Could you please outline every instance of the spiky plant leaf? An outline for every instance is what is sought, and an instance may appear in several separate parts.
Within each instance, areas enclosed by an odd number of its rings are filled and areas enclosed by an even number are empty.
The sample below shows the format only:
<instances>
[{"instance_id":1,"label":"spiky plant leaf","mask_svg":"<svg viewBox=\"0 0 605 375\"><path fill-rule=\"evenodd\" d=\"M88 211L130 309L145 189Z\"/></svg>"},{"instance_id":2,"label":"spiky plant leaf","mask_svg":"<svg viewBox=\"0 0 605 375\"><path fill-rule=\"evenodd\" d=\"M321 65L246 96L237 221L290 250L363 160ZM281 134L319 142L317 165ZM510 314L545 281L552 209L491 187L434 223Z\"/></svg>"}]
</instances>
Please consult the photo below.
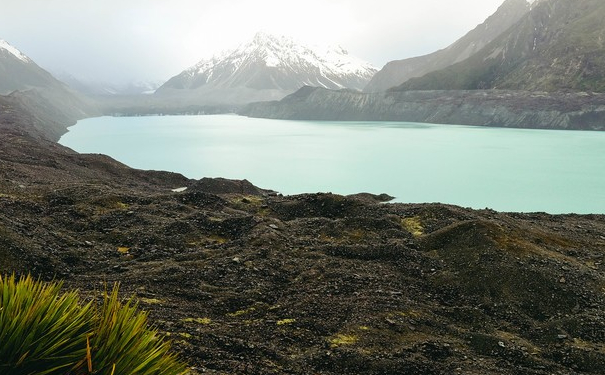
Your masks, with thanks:
<instances>
[{"instance_id":1,"label":"spiky plant leaf","mask_svg":"<svg viewBox=\"0 0 605 375\"><path fill-rule=\"evenodd\" d=\"M91 354L93 373L106 375L127 373L133 375L177 375L185 373L185 366L179 362L175 356L169 353L170 346L168 342L163 341L155 329L150 328L147 323L147 313L140 311L136 302L131 299L121 304L119 298L118 287L116 284L110 294L105 293L103 306L98 316L97 326L91 340Z\"/></svg>"},{"instance_id":2,"label":"spiky plant leaf","mask_svg":"<svg viewBox=\"0 0 605 375\"><path fill-rule=\"evenodd\" d=\"M80 305L77 291L60 294L61 282L43 283L35 280L30 276L22 276L17 281L14 275L9 277L0 277L0 373L8 373L16 375L38 374L43 375L65 374L85 353L84 339L93 326L91 304Z\"/></svg>"},{"instance_id":3,"label":"spiky plant leaf","mask_svg":"<svg viewBox=\"0 0 605 375\"><path fill-rule=\"evenodd\" d=\"M160 338L155 330L147 326L147 314L138 310L137 305L132 299L122 304L118 298L118 285L108 296L106 292L101 310L94 309L92 303L82 304L77 291L60 294L62 284L57 282L45 283L35 280L28 276L15 279L14 275L10 277L0 277L0 374L21 375L105 375L125 374L136 375L176 375L185 373L185 367L169 350L169 344Z\"/></svg>"}]
</instances>

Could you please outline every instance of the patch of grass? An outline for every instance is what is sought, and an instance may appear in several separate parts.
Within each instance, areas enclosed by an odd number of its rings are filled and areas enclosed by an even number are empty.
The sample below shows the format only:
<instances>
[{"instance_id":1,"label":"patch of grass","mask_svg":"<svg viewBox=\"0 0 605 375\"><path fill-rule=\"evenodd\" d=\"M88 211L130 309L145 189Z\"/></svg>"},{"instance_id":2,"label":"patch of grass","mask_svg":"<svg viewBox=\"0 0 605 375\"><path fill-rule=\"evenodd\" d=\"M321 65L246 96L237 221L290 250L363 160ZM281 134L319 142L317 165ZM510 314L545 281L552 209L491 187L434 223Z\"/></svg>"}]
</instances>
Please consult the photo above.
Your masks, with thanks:
<instances>
[{"instance_id":1,"label":"patch of grass","mask_svg":"<svg viewBox=\"0 0 605 375\"><path fill-rule=\"evenodd\" d=\"M120 254L128 254L128 253L130 249L129 247L118 247L117 250Z\"/></svg>"},{"instance_id":2,"label":"patch of grass","mask_svg":"<svg viewBox=\"0 0 605 375\"><path fill-rule=\"evenodd\" d=\"M249 195L241 195L232 195L228 200L231 205L235 208L246 211L254 211L261 216L266 216L263 214L268 214L269 210L264 206L265 202L263 197L259 196Z\"/></svg>"},{"instance_id":3,"label":"patch of grass","mask_svg":"<svg viewBox=\"0 0 605 375\"><path fill-rule=\"evenodd\" d=\"M116 196L103 196L105 197L100 197L91 201L90 203L95 206L96 206L97 210L96 210L98 214L105 214L115 210L121 210L119 211L127 210L130 206L126 203L122 202L120 198Z\"/></svg>"},{"instance_id":4,"label":"patch of grass","mask_svg":"<svg viewBox=\"0 0 605 375\"><path fill-rule=\"evenodd\" d=\"M129 207L128 204L118 201L117 203L116 201L116 208L119 209L123 209L123 210L128 208Z\"/></svg>"},{"instance_id":5,"label":"patch of grass","mask_svg":"<svg viewBox=\"0 0 605 375\"><path fill-rule=\"evenodd\" d=\"M140 298L140 301L147 304L160 304L164 302L165 301L159 300L161 299L149 298Z\"/></svg>"},{"instance_id":6,"label":"patch of grass","mask_svg":"<svg viewBox=\"0 0 605 375\"><path fill-rule=\"evenodd\" d=\"M228 240L224 237L217 235L210 235L208 238L209 241L212 242L220 244L223 244L227 242Z\"/></svg>"},{"instance_id":7,"label":"patch of grass","mask_svg":"<svg viewBox=\"0 0 605 375\"><path fill-rule=\"evenodd\" d=\"M422 225L422 223L419 217L415 216L415 217L402 218L401 220L401 224L402 228L406 230L416 237L422 236L424 233L424 229Z\"/></svg>"},{"instance_id":8,"label":"patch of grass","mask_svg":"<svg viewBox=\"0 0 605 375\"><path fill-rule=\"evenodd\" d=\"M364 231L360 229L356 229L354 230L345 232L347 237L352 241L355 243L360 242L364 239L366 235L365 231Z\"/></svg>"},{"instance_id":9,"label":"patch of grass","mask_svg":"<svg viewBox=\"0 0 605 375\"><path fill-rule=\"evenodd\" d=\"M346 243L353 243L357 244L362 242L368 238L368 232L361 229L354 229L352 230L347 230L340 232L336 233L332 232L328 234L324 232L320 233L319 238L322 242L333 243L337 244Z\"/></svg>"},{"instance_id":10,"label":"patch of grass","mask_svg":"<svg viewBox=\"0 0 605 375\"><path fill-rule=\"evenodd\" d=\"M285 319L279 320L275 323L279 326L284 325L288 325L293 323L296 322L296 319L292 319L289 318Z\"/></svg>"},{"instance_id":11,"label":"patch of grass","mask_svg":"<svg viewBox=\"0 0 605 375\"><path fill-rule=\"evenodd\" d=\"M249 314L257 310L256 309L255 307L250 307L250 308L242 310L239 310L232 313L228 313L227 315L231 317L236 317Z\"/></svg>"},{"instance_id":12,"label":"patch of grass","mask_svg":"<svg viewBox=\"0 0 605 375\"><path fill-rule=\"evenodd\" d=\"M211 323L213 321L209 318L205 317L203 318L188 318L182 319L183 322L190 323L195 323L203 325L207 325Z\"/></svg>"},{"instance_id":13,"label":"patch of grass","mask_svg":"<svg viewBox=\"0 0 605 375\"><path fill-rule=\"evenodd\" d=\"M359 339L357 335L343 334L336 334L336 335L330 338L329 341L331 347L334 348L342 346L353 345L357 343Z\"/></svg>"}]
</instances>

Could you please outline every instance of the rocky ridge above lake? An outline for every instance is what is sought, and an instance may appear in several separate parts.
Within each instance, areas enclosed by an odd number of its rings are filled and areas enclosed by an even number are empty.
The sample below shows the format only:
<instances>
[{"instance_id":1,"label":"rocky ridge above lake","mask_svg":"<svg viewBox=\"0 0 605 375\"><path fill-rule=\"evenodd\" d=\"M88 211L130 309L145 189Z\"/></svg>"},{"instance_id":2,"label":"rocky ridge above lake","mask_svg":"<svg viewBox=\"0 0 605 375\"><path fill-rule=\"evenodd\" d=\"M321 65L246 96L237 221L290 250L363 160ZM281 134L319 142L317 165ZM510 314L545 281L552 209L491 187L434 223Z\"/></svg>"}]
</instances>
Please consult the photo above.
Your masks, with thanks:
<instances>
[{"instance_id":1,"label":"rocky ridge above lake","mask_svg":"<svg viewBox=\"0 0 605 375\"><path fill-rule=\"evenodd\" d=\"M501 90L436 91L391 91L380 93L363 93L345 90L330 90L306 87L280 101L253 103L241 109L238 113L252 117L301 120L358 121L397 121L503 127L557 129L594 130L605 130L605 94L564 92L554 93Z\"/></svg>"}]
</instances>

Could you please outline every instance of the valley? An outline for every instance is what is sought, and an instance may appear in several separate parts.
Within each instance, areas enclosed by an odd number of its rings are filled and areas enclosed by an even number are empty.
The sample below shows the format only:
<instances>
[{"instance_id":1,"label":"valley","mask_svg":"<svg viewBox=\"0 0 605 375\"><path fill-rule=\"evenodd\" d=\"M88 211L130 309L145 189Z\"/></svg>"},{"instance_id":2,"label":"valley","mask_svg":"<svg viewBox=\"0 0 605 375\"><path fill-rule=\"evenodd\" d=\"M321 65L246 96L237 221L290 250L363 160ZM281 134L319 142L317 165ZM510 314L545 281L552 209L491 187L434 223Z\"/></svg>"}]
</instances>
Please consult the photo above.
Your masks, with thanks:
<instances>
[{"instance_id":1,"label":"valley","mask_svg":"<svg viewBox=\"0 0 605 375\"><path fill-rule=\"evenodd\" d=\"M237 113L252 122L267 118L324 121L400 121L497 127L584 131L585 137L605 129L603 2L599 0L506 0L492 17L443 50L415 58L393 61L380 70L353 56L342 47L319 51L287 38L260 33L252 41L183 70L152 93L140 94L146 85L116 95L91 88L87 95L56 79L16 47L0 39L0 275L30 275L41 280L62 280L66 290L78 289L87 301L99 301L106 286L119 282L124 298L132 295L193 374L518 374L539 375L600 374L605 373L605 215L599 214L524 212L502 212L487 208L475 209L440 203L392 203L392 192L306 192L287 195L241 177L190 177L170 171L136 169L99 153L79 153L58 143L68 127L83 119L101 116ZM144 35L153 28L134 25L134 19L125 17L129 27L123 36ZM407 184L422 184L430 170L404 176ZM103 24L103 32L109 34L114 23ZM579 193L570 188L559 199ZM219 35L201 35L198 39L217 39ZM465 179L452 167L453 179ZM270 170L272 161L256 167ZM132 58L141 52L132 44ZM150 53L149 63L162 52ZM415 164L414 155L402 163Z\"/></svg>"}]
</instances>

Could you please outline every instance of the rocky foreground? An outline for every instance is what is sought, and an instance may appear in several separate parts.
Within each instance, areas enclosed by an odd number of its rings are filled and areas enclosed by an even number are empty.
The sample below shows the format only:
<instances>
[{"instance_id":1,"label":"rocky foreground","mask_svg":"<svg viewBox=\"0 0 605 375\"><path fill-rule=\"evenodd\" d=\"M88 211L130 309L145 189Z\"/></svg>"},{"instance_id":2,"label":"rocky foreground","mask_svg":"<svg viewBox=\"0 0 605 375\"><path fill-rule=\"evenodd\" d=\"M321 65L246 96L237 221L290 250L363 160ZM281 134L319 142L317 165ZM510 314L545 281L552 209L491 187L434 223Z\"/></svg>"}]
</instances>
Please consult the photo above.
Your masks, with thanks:
<instances>
[{"instance_id":1,"label":"rocky foreground","mask_svg":"<svg viewBox=\"0 0 605 375\"><path fill-rule=\"evenodd\" d=\"M194 181L173 173L135 171L102 155L80 155L49 140L40 121L5 101L0 101L0 273L31 273L44 279L64 279L67 287L75 287L92 297L103 291L105 283L121 282L123 294L136 296L154 324L173 339L175 348L197 373L232 374L596 374L605 373L605 217L601 215L561 215L504 213L435 204L383 204L388 197L363 194L347 197L327 193L286 196L258 188L247 182L210 179Z\"/></svg>"}]
</instances>

